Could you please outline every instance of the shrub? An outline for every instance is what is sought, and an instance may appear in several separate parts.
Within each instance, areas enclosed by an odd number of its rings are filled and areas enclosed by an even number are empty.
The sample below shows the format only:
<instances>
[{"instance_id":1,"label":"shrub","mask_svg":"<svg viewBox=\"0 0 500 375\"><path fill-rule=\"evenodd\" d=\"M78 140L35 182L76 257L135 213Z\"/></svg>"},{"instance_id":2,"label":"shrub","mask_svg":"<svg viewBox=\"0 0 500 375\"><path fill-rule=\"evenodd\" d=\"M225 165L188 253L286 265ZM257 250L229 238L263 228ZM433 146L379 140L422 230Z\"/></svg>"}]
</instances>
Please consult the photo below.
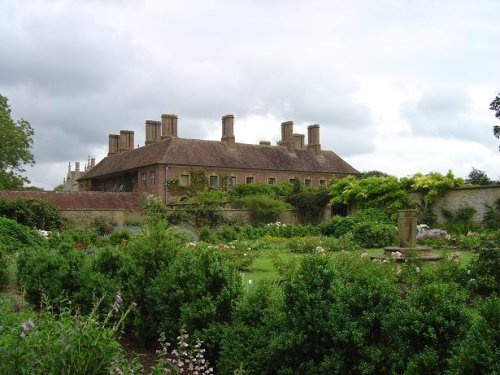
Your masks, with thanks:
<instances>
[{"instance_id":1,"label":"shrub","mask_svg":"<svg viewBox=\"0 0 500 375\"><path fill-rule=\"evenodd\" d=\"M250 216L252 223L257 224L261 224L275 222L277 221L285 210L287 206L283 201L276 199L263 195L257 195L255 196L250 196L246 197L241 200L244 207L250 211Z\"/></svg>"},{"instance_id":2,"label":"shrub","mask_svg":"<svg viewBox=\"0 0 500 375\"><path fill-rule=\"evenodd\" d=\"M334 261L317 255L304 257L299 270L284 282L284 318L280 332L273 338L269 347L271 360L275 367L273 372L311 374L352 373L386 373L386 367L385 339L381 333L381 320L392 308L398 297L398 291L383 275L382 269L360 258L346 255Z\"/></svg>"},{"instance_id":3,"label":"shrub","mask_svg":"<svg viewBox=\"0 0 500 375\"><path fill-rule=\"evenodd\" d=\"M449 374L495 374L500 373L500 364L498 360L500 356L500 336L499 332L500 322L500 298L497 296L492 296L483 301L479 300L477 308L478 313L474 318L473 322L464 339L453 351L453 355L450 359L450 369Z\"/></svg>"},{"instance_id":4,"label":"shrub","mask_svg":"<svg viewBox=\"0 0 500 375\"><path fill-rule=\"evenodd\" d=\"M84 261L85 256L82 250L78 249L74 243L63 243L57 248L38 248L24 249L20 254L18 260L18 282L26 290L26 294L29 301L35 304L39 303L43 293L51 301L64 294L71 295L79 289L79 273Z\"/></svg>"},{"instance_id":5,"label":"shrub","mask_svg":"<svg viewBox=\"0 0 500 375\"><path fill-rule=\"evenodd\" d=\"M356 224L356 223L353 217L343 217L335 215L327 222L320 224L320 230L323 235L328 236L338 237L347 233L352 232Z\"/></svg>"},{"instance_id":6,"label":"shrub","mask_svg":"<svg viewBox=\"0 0 500 375\"><path fill-rule=\"evenodd\" d=\"M463 338L470 324L470 318L465 306L466 293L453 283L432 283L409 291L406 299L400 301L400 306L391 310L384 318L384 331L387 338L388 354L391 365L387 373L409 373L443 374L447 368L447 361L453 349Z\"/></svg>"},{"instance_id":7,"label":"shrub","mask_svg":"<svg viewBox=\"0 0 500 375\"><path fill-rule=\"evenodd\" d=\"M454 211L450 210L446 208L442 208L442 213L447 222L445 226L448 231L454 233L458 233L465 234L474 228L475 226L472 220L476 211L473 207L469 206L463 206Z\"/></svg>"},{"instance_id":8,"label":"shrub","mask_svg":"<svg viewBox=\"0 0 500 375\"><path fill-rule=\"evenodd\" d=\"M390 224L379 224L371 222L366 222L362 223L358 223L353 230L353 239L357 242L363 247L369 248L378 247L384 247L390 245L395 242L396 237L397 233L397 229L394 225Z\"/></svg>"},{"instance_id":9,"label":"shrub","mask_svg":"<svg viewBox=\"0 0 500 375\"><path fill-rule=\"evenodd\" d=\"M4 217L0 217L0 245L4 247L4 250L8 253L12 253L24 248L40 246L45 243L45 240L35 231L24 225L20 224L13 220Z\"/></svg>"},{"instance_id":10,"label":"shrub","mask_svg":"<svg viewBox=\"0 0 500 375\"><path fill-rule=\"evenodd\" d=\"M0 244L0 291L1 291L8 285L10 276L8 270L9 272L9 259L7 255L7 253L4 246Z\"/></svg>"},{"instance_id":11,"label":"shrub","mask_svg":"<svg viewBox=\"0 0 500 375\"><path fill-rule=\"evenodd\" d=\"M236 373L255 374L270 374L275 366L272 362L268 348L272 339L279 331L283 314L283 298L281 288L271 283L260 282L249 289L235 305L234 316L230 324L224 327L220 345L221 349L220 356L216 368L216 374L231 375Z\"/></svg>"},{"instance_id":12,"label":"shrub","mask_svg":"<svg viewBox=\"0 0 500 375\"><path fill-rule=\"evenodd\" d=\"M489 295L495 293L500 296L500 249L497 247L492 247L479 250L477 258L474 260L470 266L471 274L471 278L475 281L471 283L471 288L477 293L484 295Z\"/></svg>"},{"instance_id":13,"label":"shrub","mask_svg":"<svg viewBox=\"0 0 500 375\"><path fill-rule=\"evenodd\" d=\"M197 248L183 250L182 256L177 257L169 267L159 271L146 292L147 299L148 325L153 336L165 331L167 339L171 340L176 337L177 332L183 327L190 332L207 328L210 323L217 323L221 324L230 320L232 305L241 293L241 282L240 277L229 260L215 249Z\"/></svg>"},{"instance_id":14,"label":"shrub","mask_svg":"<svg viewBox=\"0 0 500 375\"><path fill-rule=\"evenodd\" d=\"M14 220L21 224L34 228L46 230L52 230L62 228L64 221L58 210L49 203L47 201L34 199L19 199L8 201L9 200L0 199L0 215Z\"/></svg>"},{"instance_id":15,"label":"shrub","mask_svg":"<svg viewBox=\"0 0 500 375\"><path fill-rule=\"evenodd\" d=\"M496 230L500 229L500 198L495 201L494 206L490 206L486 205L486 209L485 213L483 217L483 224L484 224L486 228L492 229L496 229Z\"/></svg>"}]
</instances>

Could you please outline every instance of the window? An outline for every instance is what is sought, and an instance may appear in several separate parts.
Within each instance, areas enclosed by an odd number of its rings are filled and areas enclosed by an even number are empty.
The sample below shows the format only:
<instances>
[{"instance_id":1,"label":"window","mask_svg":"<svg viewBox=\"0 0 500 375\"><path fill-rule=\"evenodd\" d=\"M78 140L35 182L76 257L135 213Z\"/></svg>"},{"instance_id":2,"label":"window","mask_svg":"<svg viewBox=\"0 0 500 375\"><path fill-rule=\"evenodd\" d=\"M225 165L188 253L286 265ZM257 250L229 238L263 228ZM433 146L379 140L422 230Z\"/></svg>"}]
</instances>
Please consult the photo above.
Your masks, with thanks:
<instances>
[{"instance_id":1,"label":"window","mask_svg":"<svg viewBox=\"0 0 500 375\"><path fill-rule=\"evenodd\" d=\"M189 175L180 175L179 180L179 185L182 186L189 186Z\"/></svg>"},{"instance_id":2,"label":"window","mask_svg":"<svg viewBox=\"0 0 500 375\"><path fill-rule=\"evenodd\" d=\"M304 181L304 185L307 187L311 187L311 179L305 179Z\"/></svg>"},{"instance_id":3,"label":"window","mask_svg":"<svg viewBox=\"0 0 500 375\"><path fill-rule=\"evenodd\" d=\"M295 178L290 178L289 181L289 183L294 184L296 180Z\"/></svg>"},{"instance_id":4,"label":"window","mask_svg":"<svg viewBox=\"0 0 500 375\"><path fill-rule=\"evenodd\" d=\"M326 180L324 179L320 179L319 183L321 187L322 186L325 186L326 184Z\"/></svg>"},{"instance_id":5,"label":"window","mask_svg":"<svg viewBox=\"0 0 500 375\"><path fill-rule=\"evenodd\" d=\"M227 185L230 186L235 186L236 184L236 177L234 176L230 176L229 178L228 176Z\"/></svg>"},{"instance_id":6,"label":"window","mask_svg":"<svg viewBox=\"0 0 500 375\"><path fill-rule=\"evenodd\" d=\"M271 177L269 178L268 179L268 184L272 185L276 184L276 178L272 177Z\"/></svg>"},{"instance_id":7,"label":"window","mask_svg":"<svg viewBox=\"0 0 500 375\"><path fill-rule=\"evenodd\" d=\"M142 173L141 174L141 185L142 187L146 187L147 186L147 182L146 173L144 172Z\"/></svg>"},{"instance_id":8,"label":"window","mask_svg":"<svg viewBox=\"0 0 500 375\"><path fill-rule=\"evenodd\" d=\"M247 178L246 176L246 184L253 184L255 180L254 177L252 177L248 176Z\"/></svg>"},{"instance_id":9,"label":"window","mask_svg":"<svg viewBox=\"0 0 500 375\"><path fill-rule=\"evenodd\" d=\"M151 171L149 172L150 186L154 186L155 184L155 171Z\"/></svg>"},{"instance_id":10,"label":"window","mask_svg":"<svg viewBox=\"0 0 500 375\"><path fill-rule=\"evenodd\" d=\"M209 180L210 187L217 187L218 185L218 176L211 176L210 175Z\"/></svg>"}]
</instances>

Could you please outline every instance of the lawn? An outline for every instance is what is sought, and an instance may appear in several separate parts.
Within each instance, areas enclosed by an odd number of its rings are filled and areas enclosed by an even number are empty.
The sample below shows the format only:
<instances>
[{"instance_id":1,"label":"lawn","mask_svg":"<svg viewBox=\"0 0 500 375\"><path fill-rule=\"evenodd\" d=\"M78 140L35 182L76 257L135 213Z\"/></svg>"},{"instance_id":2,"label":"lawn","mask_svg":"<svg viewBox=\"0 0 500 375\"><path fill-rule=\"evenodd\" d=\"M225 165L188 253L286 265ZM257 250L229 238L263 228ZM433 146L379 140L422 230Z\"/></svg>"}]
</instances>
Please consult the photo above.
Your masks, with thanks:
<instances>
[{"instance_id":1,"label":"lawn","mask_svg":"<svg viewBox=\"0 0 500 375\"><path fill-rule=\"evenodd\" d=\"M291 261L293 257L301 257L301 254L294 254L287 250L266 249L261 251L260 255L254 260L249 268L249 271L244 273L243 276L244 280L251 283L262 280L275 281L279 280L280 277L274 265L273 259L277 256L286 262ZM470 252L461 252L462 256L460 258L460 263L461 267L467 267L474 257L474 253ZM432 251L432 253L444 255L445 260L453 252L448 249L436 249ZM385 251L381 248L375 248L373 249L368 249L367 251L369 255L382 255Z\"/></svg>"}]
</instances>

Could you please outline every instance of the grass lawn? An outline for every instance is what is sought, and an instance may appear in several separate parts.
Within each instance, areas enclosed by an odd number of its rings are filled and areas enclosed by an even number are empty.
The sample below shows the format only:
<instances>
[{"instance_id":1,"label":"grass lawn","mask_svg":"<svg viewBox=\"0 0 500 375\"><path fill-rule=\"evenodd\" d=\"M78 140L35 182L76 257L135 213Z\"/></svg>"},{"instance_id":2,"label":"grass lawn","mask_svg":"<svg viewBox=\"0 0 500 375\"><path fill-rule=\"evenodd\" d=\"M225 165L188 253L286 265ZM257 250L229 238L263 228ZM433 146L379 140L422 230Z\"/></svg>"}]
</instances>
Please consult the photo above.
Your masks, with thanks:
<instances>
[{"instance_id":1,"label":"grass lawn","mask_svg":"<svg viewBox=\"0 0 500 375\"><path fill-rule=\"evenodd\" d=\"M280 277L273 263L273 258L278 256L285 261L290 261L294 257L300 257L303 255L291 253L289 250L281 250L271 249L269 250L263 250L259 256L255 258L248 271L243 274L244 279L254 282L262 280L275 281L279 280ZM474 253L468 252L462 252L462 256L460 258L460 263L461 267L467 267L471 262L474 256ZM431 251L436 254L444 255L445 260L452 252L450 249L436 249ZM385 251L381 248L375 248L373 249L368 249L367 251L369 255L382 255Z\"/></svg>"}]
</instances>

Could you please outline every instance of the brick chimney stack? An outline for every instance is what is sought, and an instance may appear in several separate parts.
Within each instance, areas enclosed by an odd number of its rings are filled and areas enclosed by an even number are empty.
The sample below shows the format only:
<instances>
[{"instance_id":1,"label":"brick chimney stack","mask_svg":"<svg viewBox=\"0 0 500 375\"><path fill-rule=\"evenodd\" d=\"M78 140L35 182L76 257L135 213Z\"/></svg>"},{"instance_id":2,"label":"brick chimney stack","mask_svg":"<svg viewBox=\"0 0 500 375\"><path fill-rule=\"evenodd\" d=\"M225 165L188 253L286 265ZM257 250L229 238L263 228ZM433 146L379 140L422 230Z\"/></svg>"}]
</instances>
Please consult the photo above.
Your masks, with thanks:
<instances>
[{"instance_id":1,"label":"brick chimney stack","mask_svg":"<svg viewBox=\"0 0 500 375\"><path fill-rule=\"evenodd\" d=\"M145 144L147 145L158 142L161 138L161 121L146 120L145 123L146 139Z\"/></svg>"},{"instance_id":2,"label":"brick chimney stack","mask_svg":"<svg viewBox=\"0 0 500 375\"><path fill-rule=\"evenodd\" d=\"M227 144L231 145L235 143L234 128L234 115L230 114L229 114L222 117L222 136L221 141L225 142Z\"/></svg>"},{"instance_id":3,"label":"brick chimney stack","mask_svg":"<svg viewBox=\"0 0 500 375\"><path fill-rule=\"evenodd\" d=\"M75 162L75 172L79 172L80 170L80 162Z\"/></svg>"},{"instance_id":4,"label":"brick chimney stack","mask_svg":"<svg viewBox=\"0 0 500 375\"><path fill-rule=\"evenodd\" d=\"M294 148L297 149L304 149L305 147L305 138L304 134L293 134Z\"/></svg>"},{"instance_id":5,"label":"brick chimney stack","mask_svg":"<svg viewBox=\"0 0 500 375\"><path fill-rule=\"evenodd\" d=\"M161 139L164 139L168 137L177 137L177 123L178 117L174 114L162 114L161 117Z\"/></svg>"},{"instance_id":6,"label":"brick chimney stack","mask_svg":"<svg viewBox=\"0 0 500 375\"><path fill-rule=\"evenodd\" d=\"M321 155L321 150L320 139L319 130L320 126L317 124L312 125L308 126L308 144L307 146L308 150L312 150L317 156Z\"/></svg>"},{"instance_id":7,"label":"brick chimney stack","mask_svg":"<svg viewBox=\"0 0 500 375\"><path fill-rule=\"evenodd\" d=\"M121 153L127 151L133 150L134 148L134 131L126 130L120 130L119 141L119 150L117 150Z\"/></svg>"},{"instance_id":8,"label":"brick chimney stack","mask_svg":"<svg viewBox=\"0 0 500 375\"><path fill-rule=\"evenodd\" d=\"M109 147L108 156L111 155L116 154L118 153L119 145L119 141L120 135L114 134L109 134Z\"/></svg>"},{"instance_id":9,"label":"brick chimney stack","mask_svg":"<svg viewBox=\"0 0 500 375\"><path fill-rule=\"evenodd\" d=\"M286 121L281 124L282 136L281 143L279 143L283 146L287 147L288 151L292 151L294 149L293 128L293 121Z\"/></svg>"}]
</instances>

